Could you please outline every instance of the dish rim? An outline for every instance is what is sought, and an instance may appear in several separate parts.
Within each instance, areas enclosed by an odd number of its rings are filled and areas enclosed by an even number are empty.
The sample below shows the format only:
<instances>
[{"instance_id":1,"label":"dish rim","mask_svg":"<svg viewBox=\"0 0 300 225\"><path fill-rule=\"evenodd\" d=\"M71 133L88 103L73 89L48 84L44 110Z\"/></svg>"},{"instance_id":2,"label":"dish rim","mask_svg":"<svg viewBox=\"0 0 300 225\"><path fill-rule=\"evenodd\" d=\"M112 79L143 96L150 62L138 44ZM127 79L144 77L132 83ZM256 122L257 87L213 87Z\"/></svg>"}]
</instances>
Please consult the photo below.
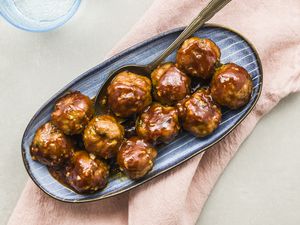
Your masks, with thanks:
<instances>
[{"instance_id":1,"label":"dish rim","mask_svg":"<svg viewBox=\"0 0 300 225\"><path fill-rule=\"evenodd\" d=\"M21 147L21 152L24 166L29 176L34 183L46 194L52 198L59 201L66 203L82 203L98 201L119 195L135 188L147 182L176 167L189 160L197 155L206 151L210 149L214 145L221 141L234 130L237 126L241 124L250 113L256 105L261 95L263 84L263 70L262 63L257 50L253 44L246 38L238 32L232 29L222 25L214 23L207 23L199 29L206 27L213 27L225 29L236 34L242 38L249 45L253 51L257 59L258 67L260 71L261 79L258 91L254 102L242 117L239 121L238 121L230 128L224 133L223 137L211 143L200 151L194 153L190 155L178 163L173 165L162 171L146 179L140 181L136 183L131 186L110 194L103 195L95 198L78 200L70 200L59 198L46 190L38 181L34 176L31 171L29 167L29 163L26 157L26 151L24 145L25 134L28 133L29 127L36 118L43 108L58 98L75 83L88 74L92 71L96 70L108 61L114 61L123 54L130 51L143 45L147 42L150 42L154 40L175 32L181 31L186 27L179 27L169 30L163 32L153 36L143 41L133 45L127 48L107 59L106 59L99 64L93 67L80 75L64 86L47 100L36 112L32 117L27 125L25 130L22 136ZM64 185L65 188L71 189Z\"/></svg>"}]
</instances>

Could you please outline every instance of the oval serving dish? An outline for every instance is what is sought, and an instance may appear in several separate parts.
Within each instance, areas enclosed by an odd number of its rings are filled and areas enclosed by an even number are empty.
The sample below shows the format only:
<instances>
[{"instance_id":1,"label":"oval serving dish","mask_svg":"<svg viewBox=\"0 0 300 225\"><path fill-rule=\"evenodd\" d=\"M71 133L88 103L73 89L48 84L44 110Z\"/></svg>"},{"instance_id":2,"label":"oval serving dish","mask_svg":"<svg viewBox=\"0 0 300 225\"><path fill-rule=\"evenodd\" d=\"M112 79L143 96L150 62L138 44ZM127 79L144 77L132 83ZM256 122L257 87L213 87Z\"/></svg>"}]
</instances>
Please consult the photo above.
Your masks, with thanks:
<instances>
[{"instance_id":1,"label":"oval serving dish","mask_svg":"<svg viewBox=\"0 0 300 225\"><path fill-rule=\"evenodd\" d=\"M182 32L183 28L180 28L163 33L134 46L107 60L78 77L62 89L40 108L29 123L24 133L22 141L22 150L23 160L27 171L32 179L45 193L54 198L66 202L85 202L98 200L113 196L136 187L169 170L177 166L196 155L204 151L222 139L239 124L240 124L254 107L261 93L263 77L261 63L258 54L252 45L243 37L239 34L226 28L215 25L207 25L195 33L194 36L211 39L221 48L221 63L233 62L243 67L249 72L252 77L253 83L253 89L251 99L247 105L237 110L230 110L222 107L222 120L220 126L210 135L204 138L197 138L183 131L174 141L167 145L158 148L158 156L155 164L152 170L142 179L135 181L129 179L125 177L116 176L112 176L109 180L107 187L100 191L92 194L80 194L76 193L60 183L51 176L46 166L32 160L29 151L32 140L36 131L39 127L50 119L50 115L56 100L67 92L77 90L92 98L97 94L99 88L109 75L109 73L123 65L132 64L146 64L150 62L159 55L175 40L178 35ZM165 61L175 61L175 51Z\"/></svg>"}]
</instances>

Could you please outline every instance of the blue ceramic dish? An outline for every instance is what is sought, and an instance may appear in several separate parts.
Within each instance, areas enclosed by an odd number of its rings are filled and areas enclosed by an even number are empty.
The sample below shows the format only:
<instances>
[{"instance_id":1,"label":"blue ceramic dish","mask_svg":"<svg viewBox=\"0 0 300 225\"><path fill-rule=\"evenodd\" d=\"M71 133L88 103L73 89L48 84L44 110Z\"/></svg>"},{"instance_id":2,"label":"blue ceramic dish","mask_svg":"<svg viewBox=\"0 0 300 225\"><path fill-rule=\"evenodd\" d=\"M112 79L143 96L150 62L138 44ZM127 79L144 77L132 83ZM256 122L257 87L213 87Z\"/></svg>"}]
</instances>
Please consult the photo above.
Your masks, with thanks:
<instances>
[{"instance_id":1,"label":"blue ceramic dish","mask_svg":"<svg viewBox=\"0 0 300 225\"><path fill-rule=\"evenodd\" d=\"M93 194L84 195L76 193L56 181L48 172L47 167L32 160L30 154L29 148L35 133L39 127L50 119L50 115L56 100L68 91L78 90L92 98L96 95L98 90L101 85L107 78L110 72L126 64L147 64L159 55L180 34L183 28L176 29L159 35L134 46L109 59L78 77L62 89L40 108L29 123L25 131L22 141L22 153L25 167L33 181L47 194L56 199L66 202L85 202L98 200L113 196L133 188L177 166L196 155L204 151L221 140L240 123L249 113L256 103L261 93L263 77L261 63L258 54L252 45L244 38L239 34L226 28L214 25L207 25L196 32L194 36L209 38L213 40L221 49L221 63L233 62L243 67L251 74L253 82L253 90L251 99L247 105L237 110L222 109L222 121L220 125L213 134L204 138L197 138L187 133L183 132L171 143L158 149L158 156L155 164L152 170L147 176L140 180L136 181L131 180L125 177L111 177L106 188ZM173 52L165 61L174 61L176 52Z\"/></svg>"}]
</instances>

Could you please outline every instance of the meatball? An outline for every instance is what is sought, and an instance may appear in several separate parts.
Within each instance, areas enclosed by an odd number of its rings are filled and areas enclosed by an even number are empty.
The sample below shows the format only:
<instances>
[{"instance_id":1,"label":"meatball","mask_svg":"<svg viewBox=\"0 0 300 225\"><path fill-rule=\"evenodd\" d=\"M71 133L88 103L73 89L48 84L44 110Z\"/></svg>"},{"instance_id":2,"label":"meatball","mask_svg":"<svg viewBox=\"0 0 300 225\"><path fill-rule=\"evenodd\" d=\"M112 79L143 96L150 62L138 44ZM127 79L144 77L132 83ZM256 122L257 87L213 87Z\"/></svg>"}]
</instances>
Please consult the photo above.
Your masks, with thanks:
<instances>
[{"instance_id":1,"label":"meatball","mask_svg":"<svg viewBox=\"0 0 300 225\"><path fill-rule=\"evenodd\" d=\"M131 116L136 113L143 111L146 107L150 105L152 101L151 92L151 82L149 78L126 71L123 71L116 76L112 81L109 86L107 90L108 100L108 104L110 108L116 116L123 117L127 117Z\"/></svg>"},{"instance_id":2,"label":"meatball","mask_svg":"<svg viewBox=\"0 0 300 225\"><path fill-rule=\"evenodd\" d=\"M122 144L117 156L117 162L120 166L120 170L124 172L129 178L134 179L138 179L144 176L152 169L157 153L156 149L144 140L137 137L132 137L126 141Z\"/></svg>"},{"instance_id":3,"label":"meatball","mask_svg":"<svg viewBox=\"0 0 300 225\"><path fill-rule=\"evenodd\" d=\"M94 114L93 103L90 98L84 95L78 91L67 94L57 101L55 105L54 111L52 112L51 119L54 125L56 126L66 134L71 135L78 134L82 132Z\"/></svg>"},{"instance_id":4,"label":"meatball","mask_svg":"<svg viewBox=\"0 0 300 225\"><path fill-rule=\"evenodd\" d=\"M137 121L136 126L136 131L139 136L147 141L154 143L154 144L159 143L168 143L174 139L177 135L180 129L178 118L178 112L176 108L169 106L164 106L158 103L154 103L144 112L141 115Z\"/></svg>"},{"instance_id":5,"label":"meatball","mask_svg":"<svg viewBox=\"0 0 300 225\"><path fill-rule=\"evenodd\" d=\"M220 57L221 53L219 48L214 42L209 39L194 37L192 37L184 41L177 53L176 61L178 68L192 76L197 77L204 79L209 79L213 75L216 64L220 61Z\"/></svg>"},{"instance_id":6,"label":"meatball","mask_svg":"<svg viewBox=\"0 0 300 225\"><path fill-rule=\"evenodd\" d=\"M72 140L55 127L52 123L48 122L40 127L36 132L31 145L30 150L31 155L32 159L37 161L48 166L58 166L62 165L65 161L71 157L73 150L73 144Z\"/></svg>"},{"instance_id":7,"label":"meatball","mask_svg":"<svg viewBox=\"0 0 300 225\"><path fill-rule=\"evenodd\" d=\"M236 109L247 104L251 96L253 84L252 85L252 80L250 75L244 68L237 65L233 63L223 65L217 69L212 79L211 84L211 93L214 100L221 105L226 106L232 109Z\"/></svg>"},{"instance_id":8,"label":"meatball","mask_svg":"<svg viewBox=\"0 0 300 225\"><path fill-rule=\"evenodd\" d=\"M116 156L119 147L123 139L124 135L124 128L118 123L114 117L107 115L100 115L102 116L97 116L91 120L87 126L84 131L83 138L84 144L87 151L105 159L107 159Z\"/></svg>"},{"instance_id":9,"label":"meatball","mask_svg":"<svg viewBox=\"0 0 300 225\"><path fill-rule=\"evenodd\" d=\"M178 104L178 108L183 128L198 137L203 137L208 135L212 133L218 126L221 120L221 111L219 107L214 103L210 93L209 89L202 88L195 92L192 96L187 98Z\"/></svg>"},{"instance_id":10,"label":"meatball","mask_svg":"<svg viewBox=\"0 0 300 225\"><path fill-rule=\"evenodd\" d=\"M167 63L162 65L157 68L151 73L151 77L154 90L154 98L161 103L171 105L183 99L186 95L190 93L190 83L191 83L190 79L186 74L182 72L172 63Z\"/></svg>"},{"instance_id":11,"label":"meatball","mask_svg":"<svg viewBox=\"0 0 300 225\"><path fill-rule=\"evenodd\" d=\"M106 186L108 180L109 170L109 166L104 162L100 160L95 158L95 156L84 151L76 151L70 161L69 165L66 168L65 176L68 184L76 191L80 193L90 193L102 189Z\"/></svg>"}]
</instances>

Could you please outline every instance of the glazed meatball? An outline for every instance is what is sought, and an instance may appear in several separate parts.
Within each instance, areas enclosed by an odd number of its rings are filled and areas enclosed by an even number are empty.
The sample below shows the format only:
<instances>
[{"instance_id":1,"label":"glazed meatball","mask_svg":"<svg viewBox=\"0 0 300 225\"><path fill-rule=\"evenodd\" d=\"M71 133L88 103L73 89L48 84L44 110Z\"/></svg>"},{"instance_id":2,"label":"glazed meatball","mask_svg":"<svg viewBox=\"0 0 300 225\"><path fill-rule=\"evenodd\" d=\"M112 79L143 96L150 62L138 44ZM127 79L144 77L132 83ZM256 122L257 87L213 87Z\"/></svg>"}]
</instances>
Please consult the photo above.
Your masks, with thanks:
<instances>
[{"instance_id":1,"label":"glazed meatball","mask_svg":"<svg viewBox=\"0 0 300 225\"><path fill-rule=\"evenodd\" d=\"M164 104L172 105L183 99L186 95L190 93L190 83L191 83L190 79L186 74L182 72L172 63L167 63L162 65L157 68L151 73L151 77L154 91L154 98L158 101Z\"/></svg>"},{"instance_id":2,"label":"glazed meatball","mask_svg":"<svg viewBox=\"0 0 300 225\"><path fill-rule=\"evenodd\" d=\"M213 75L216 64L220 61L220 57L221 53L219 48L214 42L209 39L194 37L192 37L186 40L185 40L183 44L180 48L177 53L176 60L177 65L179 69L192 76L197 77L204 79L209 79Z\"/></svg>"},{"instance_id":3,"label":"glazed meatball","mask_svg":"<svg viewBox=\"0 0 300 225\"><path fill-rule=\"evenodd\" d=\"M76 191L80 193L91 193L104 188L107 184L109 172L109 166L104 162L100 160L95 158L95 156L84 151L78 151L74 153L69 164L66 169L66 173L65 175L67 183Z\"/></svg>"},{"instance_id":4,"label":"glazed meatball","mask_svg":"<svg viewBox=\"0 0 300 225\"><path fill-rule=\"evenodd\" d=\"M154 144L161 143L168 143L174 139L177 135L180 129L178 118L178 112L176 108L169 106L164 106L158 103L154 103L144 112L141 115L137 121L136 126L136 131L139 136L144 139Z\"/></svg>"},{"instance_id":5,"label":"glazed meatball","mask_svg":"<svg viewBox=\"0 0 300 225\"><path fill-rule=\"evenodd\" d=\"M73 150L73 144L72 140L55 127L52 123L48 122L40 127L36 132L31 145L30 150L31 155L32 159L37 161L48 166L58 166L62 165L65 161L71 157Z\"/></svg>"},{"instance_id":6,"label":"glazed meatball","mask_svg":"<svg viewBox=\"0 0 300 225\"><path fill-rule=\"evenodd\" d=\"M81 133L92 117L94 112L93 104L89 97L84 95L78 91L67 94L57 101L55 105L54 111L52 112L51 119L54 125L56 126L66 134L68 135L72 135Z\"/></svg>"},{"instance_id":7,"label":"glazed meatball","mask_svg":"<svg viewBox=\"0 0 300 225\"><path fill-rule=\"evenodd\" d=\"M144 176L152 169L157 153L156 149L144 140L136 137L133 137L126 141L122 144L117 156L117 163L119 164L120 168L129 178L134 179L138 179Z\"/></svg>"},{"instance_id":8,"label":"glazed meatball","mask_svg":"<svg viewBox=\"0 0 300 225\"><path fill-rule=\"evenodd\" d=\"M107 115L100 115L102 116L97 116L91 120L84 131L83 139L85 147L87 151L105 159L107 159L116 156L119 147L123 139L124 135L124 128L118 123L114 117Z\"/></svg>"},{"instance_id":9,"label":"glazed meatball","mask_svg":"<svg viewBox=\"0 0 300 225\"><path fill-rule=\"evenodd\" d=\"M236 109L247 104L251 96L253 84L252 85L252 80L250 75L244 68L232 63L223 65L217 69L212 79L211 86L211 93L214 100L221 105L226 106L232 109Z\"/></svg>"},{"instance_id":10,"label":"glazed meatball","mask_svg":"<svg viewBox=\"0 0 300 225\"><path fill-rule=\"evenodd\" d=\"M151 92L151 82L149 78L126 71L123 71L116 76L112 81L107 90L108 100L108 104L110 108L116 116L123 117L127 117L131 116L136 113L143 111L146 107L150 105L152 101Z\"/></svg>"},{"instance_id":11,"label":"glazed meatball","mask_svg":"<svg viewBox=\"0 0 300 225\"><path fill-rule=\"evenodd\" d=\"M218 126L221 120L221 111L219 107L214 103L210 93L209 89L202 88L195 92L192 96L187 98L178 104L178 110L179 110L183 128L198 137L203 137L208 135L212 133Z\"/></svg>"}]
</instances>

